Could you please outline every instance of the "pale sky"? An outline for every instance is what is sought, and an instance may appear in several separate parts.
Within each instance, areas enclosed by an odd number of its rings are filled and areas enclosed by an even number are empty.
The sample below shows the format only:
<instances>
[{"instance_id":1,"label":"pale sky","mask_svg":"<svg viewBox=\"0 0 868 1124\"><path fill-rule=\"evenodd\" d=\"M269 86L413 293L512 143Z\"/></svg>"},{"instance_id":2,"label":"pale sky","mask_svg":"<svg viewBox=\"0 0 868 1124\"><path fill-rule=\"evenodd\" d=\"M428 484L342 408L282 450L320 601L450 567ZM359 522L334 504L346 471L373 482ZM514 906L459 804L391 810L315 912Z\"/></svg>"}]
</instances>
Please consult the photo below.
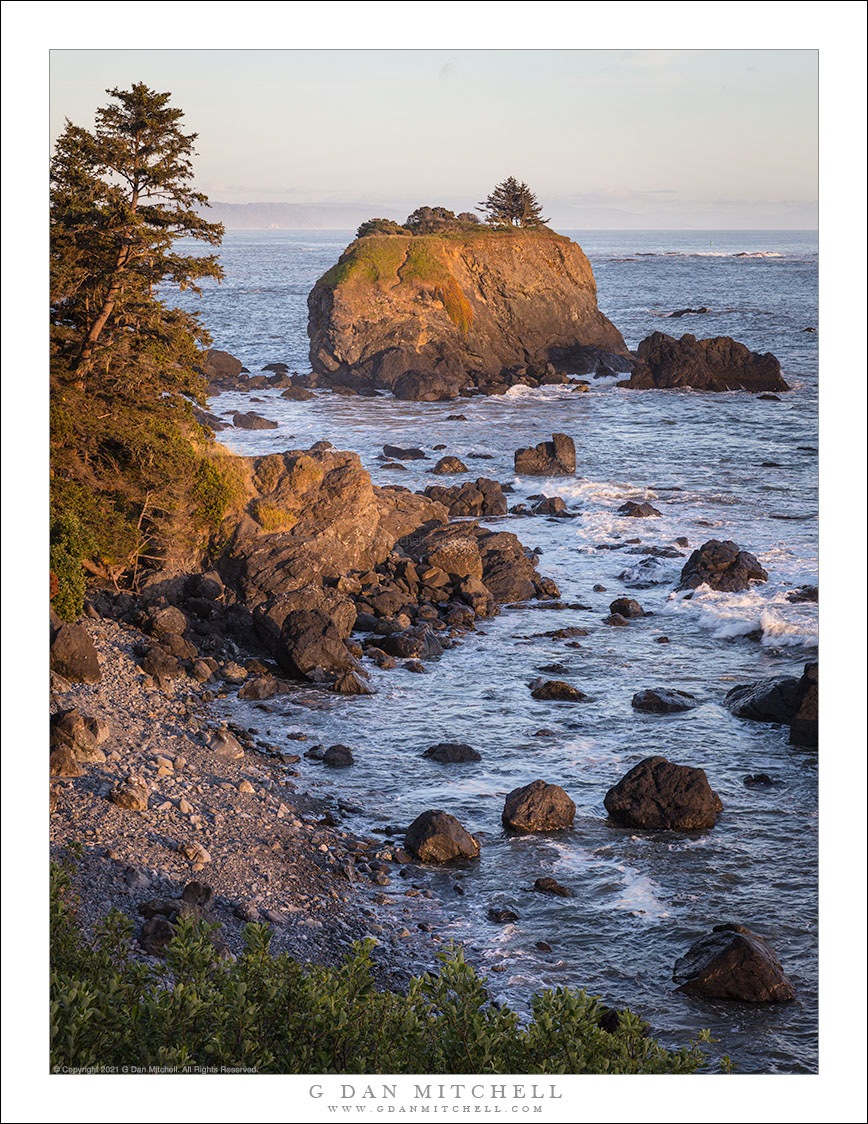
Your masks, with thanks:
<instances>
[{"instance_id":1,"label":"pale sky","mask_svg":"<svg viewBox=\"0 0 868 1124\"><path fill-rule=\"evenodd\" d=\"M438 204L469 210L508 174L528 182L557 227L693 227L816 228L817 195L817 51L758 50L332 50L56 50L51 53L51 129L53 142L65 119L90 127L96 107L107 103L106 88L140 81L173 95L172 104L185 109L185 127L198 133L197 186L213 200L226 202L363 203L372 214Z\"/></svg>"}]
</instances>

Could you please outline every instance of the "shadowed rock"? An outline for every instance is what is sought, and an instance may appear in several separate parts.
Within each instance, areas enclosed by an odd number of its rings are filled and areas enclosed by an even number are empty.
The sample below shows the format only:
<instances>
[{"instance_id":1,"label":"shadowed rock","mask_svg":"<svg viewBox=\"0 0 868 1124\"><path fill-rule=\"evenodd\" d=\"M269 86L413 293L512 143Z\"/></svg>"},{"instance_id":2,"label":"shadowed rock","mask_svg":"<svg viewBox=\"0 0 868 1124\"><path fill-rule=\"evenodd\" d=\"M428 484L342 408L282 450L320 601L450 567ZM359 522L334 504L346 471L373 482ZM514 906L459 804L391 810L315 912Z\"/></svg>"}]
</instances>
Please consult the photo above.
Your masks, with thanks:
<instances>
[{"instance_id":1,"label":"shadowed rock","mask_svg":"<svg viewBox=\"0 0 868 1124\"><path fill-rule=\"evenodd\" d=\"M767 581L768 574L753 554L743 550L733 541L709 540L691 554L682 570L677 590L695 589L704 584L714 590L735 592L747 589L752 581Z\"/></svg>"},{"instance_id":2,"label":"shadowed rock","mask_svg":"<svg viewBox=\"0 0 868 1124\"><path fill-rule=\"evenodd\" d=\"M713 392L739 390L756 391L786 391L791 389L781 376L779 360L770 353L758 354L729 337L717 337L698 340L689 333L678 339L656 331L640 343L636 353L637 361L629 380L619 383L621 387L640 389L689 388Z\"/></svg>"},{"instance_id":3,"label":"shadowed rock","mask_svg":"<svg viewBox=\"0 0 868 1124\"><path fill-rule=\"evenodd\" d=\"M663 688L652 688L634 694L632 701L633 708L647 713L664 714L675 713L692 709L698 705L694 695L679 690Z\"/></svg>"},{"instance_id":4,"label":"shadowed rock","mask_svg":"<svg viewBox=\"0 0 868 1124\"><path fill-rule=\"evenodd\" d=\"M621 825L647 830L700 830L712 828L723 806L717 794L713 792L703 770L671 763L661 756L647 758L638 764L607 792L604 805L612 820Z\"/></svg>"},{"instance_id":5,"label":"shadowed rock","mask_svg":"<svg viewBox=\"0 0 868 1124\"><path fill-rule=\"evenodd\" d=\"M765 940L741 925L730 923L713 927L713 931L700 939L676 962L673 977L679 984L678 991L688 995L711 999L722 999L756 1003L789 1001L795 998L795 989L785 974L778 959Z\"/></svg>"},{"instance_id":6,"label":"shadowed rock","mask_svg":"<svg viewBox=\"0 0 868 1124\"><path fill-rule=\"evenodd\" d=\"M423 813L414 820L407 831L404 844L406 850L424 863L445 863L458 860L478 857L480 849L478 841L466 831L456 818L441 810L430 810Z\"/></svg>"},{"instance_id":7,"label":"shadowed rock","mask_svg":"<svg viewBox=\"0 0 868 1124\"><path fill-rule=\"evenodd\" d=\"M516 473L520 475L545 476L574 475L576 466L575 444L570 437L562 433L554 433L551 441L544 441L532 447L517 449L514 455L514 465Z\"/></svg>"}]
</instances>

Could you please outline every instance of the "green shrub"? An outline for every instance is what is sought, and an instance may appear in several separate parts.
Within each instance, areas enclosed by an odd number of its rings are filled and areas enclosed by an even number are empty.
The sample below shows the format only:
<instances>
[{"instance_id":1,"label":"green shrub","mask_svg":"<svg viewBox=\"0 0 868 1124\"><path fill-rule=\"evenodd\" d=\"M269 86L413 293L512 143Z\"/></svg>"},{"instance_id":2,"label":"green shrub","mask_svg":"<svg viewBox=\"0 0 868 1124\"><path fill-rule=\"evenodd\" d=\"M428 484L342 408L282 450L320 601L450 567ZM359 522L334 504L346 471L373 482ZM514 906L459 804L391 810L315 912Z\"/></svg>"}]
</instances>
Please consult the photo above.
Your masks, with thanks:
<instances>
[{"instance_id":1,"label":"green shrub","mask_svg":"<svg viewBox=\"0 0 868 1124\"><path fill-rule=\"evenodd\" d=\"M57 589L51 600L53 608L61 619L68 621L76 620L82 614L86 583L82 562L92 551L93 543L75 514L67 510L55 514L51 521L50 534L50 569L57 581Z\"/></svg>"},{"instance_id":2,"label":"green shrub","mask_svg":"<svg viewBox=\"0 0 868 1124\"><path fill-rule=\"evenodd\" d=\"M567 987L539 993L534 999L531 1019L524 1025L513 1011L491 1004L485 984L456 950L441 954L440 973L412 979L406 994L376 990L371 973L372 940L357 943L341 968L327 968L270 955L268 926L247 925L244 952L237 960L221 959L212 942L215 926L181 919L164 967L154 968L130 958L133 925L122 913L109 913L91 941L76 928L75 907L68 870L51 868L51 1064L58 1067L238 1066L264 1073L428 1073L432 1074L693 1073L706 1061L696 1043L671 1052L645 1033L640 1019L625 1010L613 1034L601 1029L599 1000Z\"/></svg>"}]
</instances>

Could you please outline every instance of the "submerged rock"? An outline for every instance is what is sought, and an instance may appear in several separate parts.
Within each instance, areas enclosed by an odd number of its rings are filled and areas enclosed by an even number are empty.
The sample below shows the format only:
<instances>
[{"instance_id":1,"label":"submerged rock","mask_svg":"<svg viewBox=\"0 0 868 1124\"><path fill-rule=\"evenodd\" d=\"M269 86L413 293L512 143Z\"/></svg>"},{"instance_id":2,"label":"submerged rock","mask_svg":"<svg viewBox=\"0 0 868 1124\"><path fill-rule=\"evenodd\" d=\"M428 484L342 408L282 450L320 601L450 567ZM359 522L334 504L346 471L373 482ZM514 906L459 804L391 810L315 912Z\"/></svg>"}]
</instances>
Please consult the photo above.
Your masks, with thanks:
<instances>
[{"instance_id":1,"label":"submerged rock","mask_svg":"<svg viewBox=\"0 0 868 1124\"><path fill-rule=\"evenodd\" d=\"M421 756L443 763L461 763L470 761L475 762L482 760L481 754L469 745L462 743L440 743L430 747Z\"/></svg>"},{"instance_id":2,"label":"submerged rock","mask_svg":"<svg viewBox=\"0 0 868 1124\"><path fill-rule=\"evenodd\" d=\"M647 713L664 714L681 712L695 708L698 704L694 696L686 692L668 688L652 688L634 694L632 701L633 708Z\"/></svg>"},{"instance_id":3,"label":"submerged rock","mask_svg":"<svg viewBox=\"0 0 868 1124\"><path fill-rule=\"evenodd\" d=\"M661 332L655 332L640 343L636 353L638 360L629 379L617 385L637 389L664 388L689 388L714 392L735 390L760 391L786 391L790 389L780 374L780 363L774 355L756 353L729 337L717 337L698 340L688 333L678 340Z\"/></svg>"},{"instance_id":4,"label":"submerged rock","mask_svg":"<svg viewBox=\"0 0 868 1124\"><path fill-rule=\"evenodd\" d=\"M708 829L714 826L718 813L724 808L720 799L712 790L703 769L673 764L660 755L642 760L606 793L604 805L611 818L618 824L645 830L673 830L684 831Z\"/></svg>"},{"instance_id":5,"label":"submerged rock","mask_svg":"<svg viewBox=\"0 0 868 1124\"><path fill-rule=\"evenodd\" d=\"M626 501L622 506L617 509L618 513L633 518L644 518L660 516L661 512L657 509L647 502Z\"/></svg>"},{"instance_id":6,"label":"submerged rock","mask_svg":"<svg viewBox=\"0 0 868 1124\"><path fill-rule=\"evenodd\" d=\"M710 999L722 999L756 1003L789 1001L795 998L795 989L785 974L779 960L764 939L739 924L728 923L714 927L713 931L700 939L675 964L673 978L680 986L676 989L684 994Z\"/></svg>"},{"instance_id":7,"label":"submerged rock","mask_svg":"<svg viewBox=\"0 0 868 1124\"><path fill-rule=\"evenodd\" d=\"M542 701L569 701L573 702L586 700L588 696L578 689L563 681L557 680L548 680L533 687L531 694L533 698Z\"/></svg>"}]
</instances>

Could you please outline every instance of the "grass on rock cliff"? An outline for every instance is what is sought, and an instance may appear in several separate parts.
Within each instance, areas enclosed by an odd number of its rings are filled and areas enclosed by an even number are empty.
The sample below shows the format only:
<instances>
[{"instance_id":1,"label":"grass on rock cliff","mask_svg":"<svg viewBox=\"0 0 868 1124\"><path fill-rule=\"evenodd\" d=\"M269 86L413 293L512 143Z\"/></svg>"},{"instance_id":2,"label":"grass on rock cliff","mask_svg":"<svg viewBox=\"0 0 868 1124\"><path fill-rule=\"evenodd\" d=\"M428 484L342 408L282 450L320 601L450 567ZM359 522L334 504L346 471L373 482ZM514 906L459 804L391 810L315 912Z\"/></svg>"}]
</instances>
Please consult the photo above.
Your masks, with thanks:
<instances>
[{"instance_id":1,"label":"grass on rock cliff","mask_svg":"<svg viewBox=\"0 0 868 1124\"><path fill-rule=\"evenodd\" d=\"M341 968L326 968L269 953L270 928L265 925L247 925L244 952L236 959L220 959L211 940L217 927L182 919L163 966L153 968L130 956L133 925L122 913L110 912L89 941L78 928L69 867L51 867L51 1063L53 1067L151 1067L220 1066L245 1068L262 1073L428 1073L432 1074L693 1073L706 1061L696 1043L671 1052L645 1033L640 1018L626 1011L612 1034L601 1028L599 1000L567 987L535 995L532 1018L524 1025L509 1008L492 1005L484 981L466 964L460 951L441 954L439 973L411 980L406 994L377 990L371 972L374 941L358 942Z\"/></svg>"}]
</instances>

